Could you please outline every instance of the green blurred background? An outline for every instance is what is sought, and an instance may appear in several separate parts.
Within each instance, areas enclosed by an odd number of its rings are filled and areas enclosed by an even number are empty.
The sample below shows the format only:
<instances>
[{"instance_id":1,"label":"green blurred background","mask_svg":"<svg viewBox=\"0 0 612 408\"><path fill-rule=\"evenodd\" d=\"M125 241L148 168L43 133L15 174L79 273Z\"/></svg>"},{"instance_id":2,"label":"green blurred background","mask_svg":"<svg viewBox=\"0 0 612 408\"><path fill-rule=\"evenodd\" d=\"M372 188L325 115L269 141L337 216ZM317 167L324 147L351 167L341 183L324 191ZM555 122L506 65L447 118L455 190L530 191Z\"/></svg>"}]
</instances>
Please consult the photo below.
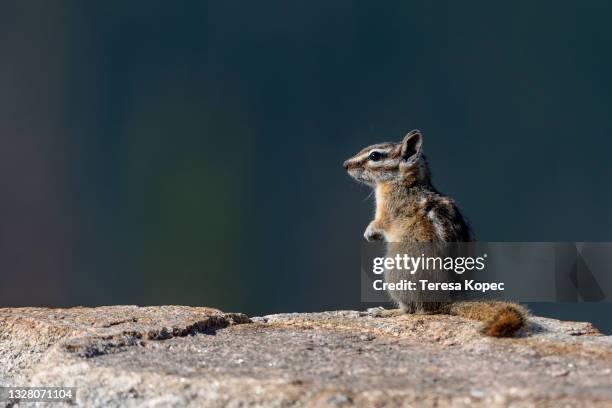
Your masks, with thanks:
<instances>
[{"instance_id":1,"label":"green blurred background","mask_svg":"<svg viewBox=\"0 0 612 408\"><path fill-rule=\"evenodd\" d=\"M368 191L350 180L341 167L341 162L366 144L400 138L411 128L422 129L437 188L457 199L482 241L612 241L611 141L612 121L612 3L604 1L430 2L380 2L322 1L294 2L16 1L0 2L0 257L2 306L44 305L163 304L207 305L250 314L365 307L359 303L360 240L373 210ZM612 331L611 304L533 304L534 312L567 319L590 320L608 332Z\"/></svg>"}]
</instances>

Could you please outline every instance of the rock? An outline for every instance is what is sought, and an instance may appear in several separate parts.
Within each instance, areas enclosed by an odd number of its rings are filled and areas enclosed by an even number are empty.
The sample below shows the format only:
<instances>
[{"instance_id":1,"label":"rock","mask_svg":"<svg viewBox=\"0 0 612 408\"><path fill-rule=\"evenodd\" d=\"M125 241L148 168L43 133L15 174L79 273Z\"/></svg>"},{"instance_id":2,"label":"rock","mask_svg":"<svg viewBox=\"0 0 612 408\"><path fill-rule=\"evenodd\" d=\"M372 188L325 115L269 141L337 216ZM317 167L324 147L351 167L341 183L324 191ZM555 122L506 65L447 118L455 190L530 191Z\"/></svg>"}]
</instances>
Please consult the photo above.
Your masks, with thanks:
<instances>
[{"instance_id":1,"label":"rock","mask_svg":"<svg viewBox=\"0 0 612 408\"><path fill-rule=\"evenodd\" d=\"M96 407L140 406L147 407L185 406L230 407L248 406L275 407L295 406L332 407L375 406L467 406L495 407L508 406L612 406L612 337L600 335L589 323L566 322L536 317L532 318L531 325L516 338L498 339L483 337L478 330L478 323L447 315L406 315L385 318L377 309L370 312L344 311L297 314L280 314L250 319L241 313L225 313L215 309L172 306L153 307L114 306L95 308L45 309L40 308L0 309L0 386L77 386L76 399L79 406Z\"/></svg>"}]
</instances>

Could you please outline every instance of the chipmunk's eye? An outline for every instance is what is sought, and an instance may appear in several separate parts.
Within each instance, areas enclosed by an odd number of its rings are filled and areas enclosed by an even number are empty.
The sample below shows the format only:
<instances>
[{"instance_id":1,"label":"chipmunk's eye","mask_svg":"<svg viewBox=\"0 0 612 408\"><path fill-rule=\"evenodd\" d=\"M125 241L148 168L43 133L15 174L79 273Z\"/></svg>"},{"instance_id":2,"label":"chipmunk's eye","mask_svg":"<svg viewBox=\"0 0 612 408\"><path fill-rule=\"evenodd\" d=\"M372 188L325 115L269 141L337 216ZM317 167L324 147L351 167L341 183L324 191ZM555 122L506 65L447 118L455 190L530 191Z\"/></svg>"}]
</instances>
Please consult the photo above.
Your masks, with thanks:
<instances>
[{"instance_id":1,"label":"chipmunk's eye","mask_svg":"<svg viewBox=\"0 0 612 408\"><path fill-rule=\"evenodd\" d=\"M384 154L378 151L374 151L370 153L368 157L370 161L378 161L384 157Z\"/></svg>"}]
</instances>

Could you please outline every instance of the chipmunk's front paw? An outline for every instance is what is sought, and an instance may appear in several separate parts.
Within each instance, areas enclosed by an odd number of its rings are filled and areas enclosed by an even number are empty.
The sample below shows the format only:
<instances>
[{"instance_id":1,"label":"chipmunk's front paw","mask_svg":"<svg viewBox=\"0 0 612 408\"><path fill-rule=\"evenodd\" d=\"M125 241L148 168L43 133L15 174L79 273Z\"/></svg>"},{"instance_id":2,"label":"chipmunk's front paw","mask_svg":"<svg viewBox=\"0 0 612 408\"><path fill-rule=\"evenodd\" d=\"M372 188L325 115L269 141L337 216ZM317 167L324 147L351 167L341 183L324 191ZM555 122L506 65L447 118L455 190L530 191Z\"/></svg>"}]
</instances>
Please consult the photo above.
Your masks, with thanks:
<instances>
[{"instance_id":1,"label":"chipmunk's front paw","mask_svg":"<svg viewBox=\"0 0 612 408\"><path fill-rule=\"evenodd\" d=\"M375 227L373 223L370 223L367 228L364 234L364 237L366 241L371 242L376 241L380 241L384 240L384 232L379 229Z\"/></svg>"}]
</instances>

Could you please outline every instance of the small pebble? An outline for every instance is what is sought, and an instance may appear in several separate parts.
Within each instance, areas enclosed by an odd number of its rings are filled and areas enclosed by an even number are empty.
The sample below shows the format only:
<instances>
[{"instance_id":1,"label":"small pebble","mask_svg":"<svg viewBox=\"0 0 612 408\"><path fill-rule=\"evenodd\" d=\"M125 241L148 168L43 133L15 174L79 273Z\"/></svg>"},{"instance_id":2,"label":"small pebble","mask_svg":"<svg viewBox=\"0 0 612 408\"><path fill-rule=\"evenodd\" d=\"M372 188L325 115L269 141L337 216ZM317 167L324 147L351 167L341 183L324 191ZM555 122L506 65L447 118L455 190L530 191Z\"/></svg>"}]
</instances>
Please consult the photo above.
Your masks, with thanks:
<instances>
[{"instance_id":1,"label":"small pebble","mask_svg":"<svg viewBox=\"0 0 612 408\"><path fill-rule=\"evenodd\" d=\"M481 398L485 396L485 392L479 389L473 389L470 391L470 395L475 398Z\"/></svg>"},{"instance_id":2,"label":"small pebble","mask_svg":"<svg viewBox=\"0 0 612 408\"><path fill-rule=\"evenodd\" d=\"M373 317L380 317L384 311L385 309L381 307L375 307L373 308L368 308L367 311L368 314Z\"/></svg>"},{"instance_id":3,"label":"small pebble","mask_svg":"<svg viewBox=\"0 0 612 408\"><path fill-rule=\"evenodd\" d=\"M348 405L352 404L352 400L349 396L342 394L336 394L331 396L327 399L327 403L334 405L340 406L344 405Z\"/></svg>"},{"instance_id":4,"label":"small pebble","mask_svg":"<svg viewBox=\"0 0 612 408\"><path fill-rule=\"evenodd\" d=\"M558 369L556 370L552 370L548 373L553 377L563 377L568 375L569 374L569 370L563 369Z\"/></svg>"}]
</instances>

